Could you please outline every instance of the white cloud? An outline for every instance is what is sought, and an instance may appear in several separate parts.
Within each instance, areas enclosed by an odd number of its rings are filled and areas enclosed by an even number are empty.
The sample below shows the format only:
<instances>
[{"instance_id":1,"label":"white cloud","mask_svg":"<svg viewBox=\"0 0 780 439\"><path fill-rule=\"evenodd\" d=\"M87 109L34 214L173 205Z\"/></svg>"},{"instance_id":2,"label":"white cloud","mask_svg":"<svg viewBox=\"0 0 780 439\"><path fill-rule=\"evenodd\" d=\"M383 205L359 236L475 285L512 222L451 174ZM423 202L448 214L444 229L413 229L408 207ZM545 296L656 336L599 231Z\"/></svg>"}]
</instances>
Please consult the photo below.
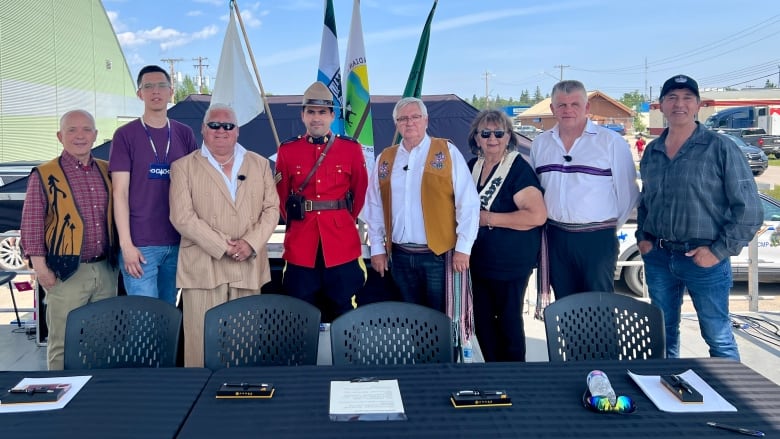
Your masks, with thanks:
<instances>
[{"instance_id":1,"label":"white cloud","mask_svg":"<svg viewBox=\"0 0 780 439\"><path fill-rule=\"evenodd\" d=\"M202 16L204 13L200 10L194 10L186 13L186 16L193 17L198 16Z\"/></svg>"},{"instance_id":2,"label":"white cloud","mask_svg":"<svg viewBox=\"0 0 780 439\"><path fill-rule=\"evenodd\" d=\"M126 26L120 21L119 16L119 12L113 11L106 11L107 15L112 26L116 34L117 33L121 32L126 29Z\"/></svg>"},{"instance_id":3,"label":"white cloud","mask_svg":"<svg viewBox=\"0 0 780 439\"><path fill-rule=\"evenodd\" d=\"M118 33L117 37L120 43L123 48L134 48L155 43L159 43L161 50L165 51L172 48L183 46L193 41L206 39L218 33L218 27L214 25L210 25L197 32L189 33L182 32L175 29L165 28L158 26L149 30L142 30L134 32L126 32Z\"/></svg>"}]
</instances>

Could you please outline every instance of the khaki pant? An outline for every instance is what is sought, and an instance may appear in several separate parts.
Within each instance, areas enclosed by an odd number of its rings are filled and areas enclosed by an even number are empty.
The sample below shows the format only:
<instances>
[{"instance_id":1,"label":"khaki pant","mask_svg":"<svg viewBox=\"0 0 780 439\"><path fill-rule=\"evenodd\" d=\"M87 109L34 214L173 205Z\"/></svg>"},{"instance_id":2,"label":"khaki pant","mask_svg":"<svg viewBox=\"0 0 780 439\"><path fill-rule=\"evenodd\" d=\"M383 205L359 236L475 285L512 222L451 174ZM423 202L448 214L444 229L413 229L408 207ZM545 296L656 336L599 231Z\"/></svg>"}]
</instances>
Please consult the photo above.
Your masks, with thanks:
<instances>
[{"instance_id":1,"label":"khaki pant","mask_svg":"<svg viewBox=\"0 0 780 439\"><path fill-rule=\"evenodd\" d=\"M213 289L191 289L183 288L181 297L183 309L184 347L184 357L185 367L204 367L204 325L205 313L210 309L231 300L253 295L260 294L257 290L244 289L229 287L226 283Z\"/></svg>"},{"instance_id":2,"label":"khaki pant","mask_svg":"<svg viewBox=\"0 0 780 439\"><path fill-rule=\"evenodd\" d=\"M116 296L117 292L118 272L110 267L107 260L95 263L81 263L75 273L64 282L58 279L53 287L46 290L46 321L48 326L47 359L49 370L62 370L64 366L64 353L65 331L67 317L70 311L89 303Z\"/></svg>"}]
</instances>

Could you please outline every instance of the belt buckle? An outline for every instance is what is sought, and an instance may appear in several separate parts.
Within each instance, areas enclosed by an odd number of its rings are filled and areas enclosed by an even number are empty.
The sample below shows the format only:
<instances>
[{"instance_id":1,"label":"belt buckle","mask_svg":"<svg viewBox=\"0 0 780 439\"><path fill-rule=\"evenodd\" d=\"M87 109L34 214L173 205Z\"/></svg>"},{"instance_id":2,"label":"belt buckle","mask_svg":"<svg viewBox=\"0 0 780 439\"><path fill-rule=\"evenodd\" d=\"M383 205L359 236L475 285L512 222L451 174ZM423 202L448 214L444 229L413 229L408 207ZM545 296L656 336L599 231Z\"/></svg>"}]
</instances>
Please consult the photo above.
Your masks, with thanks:
<instances>
[{"instance_id":1,"label":"belt buckle","mask_svg":"<svg viewBox=\"0 0 780 439\"><path fill-rule=\"evenodd\" d=\"M305 200L304 203L304 210L307 212L309 212L313 210L313 204L312 200Z\"/></svg>"}]
</instances>

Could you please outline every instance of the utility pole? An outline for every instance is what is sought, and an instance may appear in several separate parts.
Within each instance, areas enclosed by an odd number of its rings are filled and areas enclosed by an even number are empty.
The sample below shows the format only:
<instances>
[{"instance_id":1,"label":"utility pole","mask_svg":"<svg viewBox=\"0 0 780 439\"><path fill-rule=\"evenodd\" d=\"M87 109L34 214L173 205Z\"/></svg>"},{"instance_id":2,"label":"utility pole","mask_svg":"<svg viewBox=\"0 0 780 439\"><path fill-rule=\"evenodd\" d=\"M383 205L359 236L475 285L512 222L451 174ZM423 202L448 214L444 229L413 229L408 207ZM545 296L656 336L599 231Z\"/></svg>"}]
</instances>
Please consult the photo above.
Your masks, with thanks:
<instances>
[{"instance_id":1,"label":"utility pole","mask_svg":"<svg viewBox=\"0 0 780 439\"><path fill-rule=\"evenodd\" d=\"M564 68L572 67L569 65L555 65L554 68L559 68L560 70L560 79L558 80L562 81L563 79L563 72Z\"/></svg>"},{"instance_id":2,"label":"utility pole","mask_svg":"<svg viewBox=\"0 0 780 439\"><path fill-rule=\"evenodd\" d=\"M485 71L483 75L485 80L485 108L489 108L489 78L492 74L488 71Z\"/></svg>"},{"instance_id":3,"label":"utility pole","mask_svg":"<svg viewBox=\"0 0 780 439\"><path fill-rule=\"evenodd\" d=\"M645 67L644 71L645 75L645 96L648 100L649 102L648 87L648 80L647 78L648 74L648 70L647 57L645 57Z\"/></svg>"},{"instance_id":4,"label":"utility pole","mask_svg":"<svg viewBox=\"0 0 780 439\"><path fill-rule=\"evenodd\" d=\"M175 68L175 63L184 60L181 58L166 58L160 60L163 62L167 62L169 66L169 74L171 79L172 86L175 92L176 87ZM171 103L175 103L175 93L172 93L171 99Z\"/></svg>"},{"instance_id":5,"label":"utility pole","mask_svg":"<svg viewBox=\"0 0 780 439\"><path fill-rule=\"evenodd\" d=\"M210 66L207 64L203 64L203 62L208 60L208 58L202 57L193 58L193 61L198 61L198 64L195 64L194 67L198 68L199 74L199 93L202 94L204 93L204 89L203 68Z\"/></svg>"}]
</instances>

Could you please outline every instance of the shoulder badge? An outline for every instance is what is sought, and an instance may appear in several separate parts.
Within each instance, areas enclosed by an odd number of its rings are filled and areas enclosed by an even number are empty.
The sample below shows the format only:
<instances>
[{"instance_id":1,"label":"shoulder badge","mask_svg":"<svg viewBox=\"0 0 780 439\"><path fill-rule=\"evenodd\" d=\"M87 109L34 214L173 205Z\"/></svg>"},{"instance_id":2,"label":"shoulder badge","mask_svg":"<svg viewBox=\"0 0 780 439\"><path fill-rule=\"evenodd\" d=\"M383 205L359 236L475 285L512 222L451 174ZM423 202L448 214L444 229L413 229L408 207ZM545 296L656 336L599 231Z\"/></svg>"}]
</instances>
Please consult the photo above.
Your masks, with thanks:
<instances>
[{"instance_id":1,"label":"shoulder badge","mask_svg":"<svg viewBox=\"0 0 780 439\"><path fill-rule=\"evenodd\" d=\"M336 137L341 139L349 141L360 144L361 143L357 140L351 137L345 135L337 134Z\"/></svg>"},{"instance_id":2,"label":"shoulder badge","mask_svg":"<svg viewBox=\"0 0 780 439\"><path fill-rule=\"evenodd\" d=\"M281 142L280 146L283 145L295 142L303 137L303 135L296 135L298 136L294 136L282 142Z\"/></svg>"}]
</instances>

